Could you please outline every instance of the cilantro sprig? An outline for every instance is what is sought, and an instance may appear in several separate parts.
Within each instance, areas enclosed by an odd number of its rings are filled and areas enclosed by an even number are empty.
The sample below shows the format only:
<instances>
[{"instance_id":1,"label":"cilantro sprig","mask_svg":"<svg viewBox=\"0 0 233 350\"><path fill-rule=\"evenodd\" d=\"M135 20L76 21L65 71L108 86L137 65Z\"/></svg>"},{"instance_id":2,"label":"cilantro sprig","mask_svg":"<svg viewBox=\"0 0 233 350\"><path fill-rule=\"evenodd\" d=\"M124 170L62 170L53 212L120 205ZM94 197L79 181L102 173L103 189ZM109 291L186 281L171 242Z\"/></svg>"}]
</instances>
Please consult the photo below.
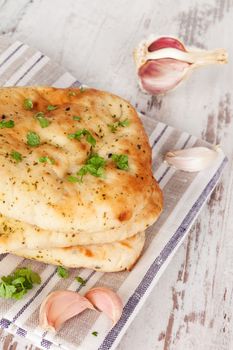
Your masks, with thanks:
<instances>
[{"instance_id":1,"label":"cilantro sprig","mask_svg":"<svg viewBox=\"0 0 233 350\"><path fill-rule=\"evenodd\" d=\"M0 128L13 128L15 124L13 120L9 120L7 121L4 120L0 121Z\"/></svg>"},{"instance_id":2,"label":"cilantro sprig","mask_svg":"<svg viewBox=\"0 0 233 350\"><path fill-rule=\"evenodd\" d=\"M80 121L81 119L81 117L79 116L73 116L73 120Z\"/></svg>"},{"instance_id":3,"label":"cilantro sprig","mask_svg":"<svg viewBox=\"0 0 233 350\"><path fill-rule=\"evenodd\" d=\"M124 170L128 170L129 168L128 159L128 155L122 154L112 154L111 159L115 162L118 169Z\"/></svg>"},{"instance_id":4,"label":"cilantro sprig","mask_svg":"<svg viewBox=\"0 0 233 350\"><path fill-rule=\"evenodd\" d=\"M22 161L22 157L21 153L20 153L16 151L12 151L11 154L11 156L17 163Z\"/></svg>"},{"instance_id":5,"label":"cilantro sprig","mask_svg":"<svg viewBox=\"0 0 233 350\"><path fill-rule=\"evenodd\" d=\"M124 119L126 120L114 122L113 124L108 124L108 126L113 134L114 133L115 133L119 127L126 127L130 125L130 123L128 119Z\"/></svg>"},{"instance_id":6,"label":"cilantro sprig","mask_svg":"<svg viewBox=\"0 0 233 350\"><path fill-rule=\"evenodd\" d=\"M104 175L104 171L106 163L106 160L102 157L97 154L92 154L87 160L84 166L82 166L78 172L75 174L78 176L70 175L67 179L68 181L74 183L79 182L80 184L83 180L83 176L89 173L90 174L96 177L103 177Z\"/></svg>"},{"instance_id":7,"label":"cilantro sprig","mask_svg":"<svg viewBox=\"0 0 233 350\"><path fill-rule=\"evenodd\" d=\"M43 112L39 112L35 114L35 117L38 121L41 127L41 128L45 128L49 126L50 125L50 121L46 118Z\"/></svg>"},{"instance_id":8,"label":"cilantro sprig","mask_svg":"<svg viewBox=\"0 0 233 350\"><path fill-rule=\"evenodd\" d=\"M80 140L82 136L86 136L86 138L87 142L91 144L94 147L96 144L96 140L90 132L86 129L83 129L79 130L74 133L68 134L68 138L71 139L75 139Z\"/></svg>"},{"instance_id":9,"label":"cilantro sprig","mask_svg":"<svg viewBox=\"0 0 233 350\"><path fill-rule=\"evenodd\" d=\"M10 275L1 277L0 282L0 297L10 299L14 299L18 300L22 298L30 289L32 289L34 284L40 284L41 280L40 276L29 268L20 268L11 273Z\"/></svg>"},{"instance_id":10,"label":"cilantro sprig","mask_svg":"<svg viewBox=\"0 0 233 350\"><path fill-rule=\"evenodd\" d=\"M68 270L62 266L58 266L57 268L57 272L58 276L60 276L62 278L68 278L69 274Z\"/></svg>"},{"instance_id":11,"label":"cilantro sprig","mask_svg":"<svg viewBox=\"0 0 233 350\"><path fill-rule=\"evenodd\" d=\"M81 276L77 276L76 278L75 276L75 280L81 284L81 285L85 286L86 284L86 280L84 280Z\"/></svg>"},{"instance_id":12,"label":"cilantro sprig","mask_svg":"<svg viewBox=\"0 0 233 350\"><path fill-rule=\"evenodd\" d=\"M43 156L39 158L39 162L42 163L48 163L53 165L54 163L55 165L55 160L52 158L47 156Z\"/></svg>"},{"instance_id":13,"label":"cilantro sprig","mask_svg":"<svg viewBox=\"0 0 233 350\"><path fill-rule=\"evenodd\" d=\"M48 105L47 108L48 111L52 111L57 109L58 107L59 106L52 105Z\"/></svg>"},{"instance_id":14,"label":"cilantro sprig","mask_svg":"<svg viewBox=\"0 0 233 350\"><path fill-rule=\"evenodd\" d=\"M77 178L79 177L73 175L69 175L67 178L68 181L72 183L82 182L80 180L80 178Z\"/></svg>"},{"instance_id":15,"label":"cilantro sprig","mask_svg":"<svg viewBox=\"0 0 233 350\"><path fill-rule=\"evenodd\" d=\"M32 147L35 147L39 145L40 143L40 138L38 134L34 132L30 131L27 134L27 144Z\"/></svg>"},{"instance_id":16,"label":"cilantro sprig","mask_svg":"<svg viewBox=\"0 0 233 350\"><path fill-rule=\"evenodd\" d=\"M24 99L23 105L24 109L28 110L32 110L33 108L33 101L29 98L25 98L27 99Z\"/></svg>"}]
</instances>

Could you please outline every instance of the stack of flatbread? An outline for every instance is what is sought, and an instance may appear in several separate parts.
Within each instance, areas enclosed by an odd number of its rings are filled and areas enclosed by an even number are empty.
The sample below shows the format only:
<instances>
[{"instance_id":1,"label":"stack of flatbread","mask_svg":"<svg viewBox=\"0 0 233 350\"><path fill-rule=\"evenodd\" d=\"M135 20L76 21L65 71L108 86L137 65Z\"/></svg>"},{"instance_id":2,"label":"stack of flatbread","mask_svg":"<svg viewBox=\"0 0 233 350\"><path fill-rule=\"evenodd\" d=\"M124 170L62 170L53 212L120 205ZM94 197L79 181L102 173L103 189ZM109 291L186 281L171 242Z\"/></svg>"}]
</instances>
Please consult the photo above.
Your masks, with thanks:
<instances>
[{"instance_id":1,"label":"stack of flatbread","mask_svg":"<svg viewBox=\"0 0 233 350\"><path fill-rule=\"evenodd\" d=\"M118 271L131 268L140 256L145 240L145 229L154 223L162 209L162 194L152 174L151 165L151 151L146 134L134 108L126 101L112 94L92 89L75 88L61 89L46 87L0 88L0 253L10 252L16 255L48 263L70 267L85 267L103 271Z\"/></svg>"}]
</instances>

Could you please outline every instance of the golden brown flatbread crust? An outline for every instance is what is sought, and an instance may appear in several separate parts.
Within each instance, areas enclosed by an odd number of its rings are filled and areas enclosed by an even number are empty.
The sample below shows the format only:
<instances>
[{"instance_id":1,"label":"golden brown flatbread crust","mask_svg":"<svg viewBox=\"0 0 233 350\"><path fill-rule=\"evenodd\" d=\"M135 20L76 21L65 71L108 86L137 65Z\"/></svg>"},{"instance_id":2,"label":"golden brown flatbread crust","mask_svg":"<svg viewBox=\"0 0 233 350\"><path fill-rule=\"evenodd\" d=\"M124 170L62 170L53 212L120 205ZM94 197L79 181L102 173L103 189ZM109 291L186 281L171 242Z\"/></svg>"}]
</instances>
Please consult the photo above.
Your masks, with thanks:
<instances>
[{"instance_id":1,"label":"golden brown flatbread crust","mask_svg":"<svg viewBox=\"0 0 233 350\"><path fill-rule=\"evenodd\" d=\"M109 93L92 89L59 89L47 87L32 87L24 88L0 88L0 119L5 121L14 120L14 128L0 128L0 140L1 144L0 157L0 212L4 215L48 231L68 233L83 232L105 232L119 229L126 223L133 226L137 218L143 210L143 227L139 226L141 231L156 220L162 209L162 195L152 175L151 166L151 151L146 134L135 110L128 102ZM72 183L66 180L70 174L74 174L83 166L91 151L91 145L84 136L80 140L69 139L68 135L85 128L96 138L96 144L92 150L106 160L107 164L104 178L95 177L89 174L85 175L82 183ZM128 154L129 166L129 171L117 169L116 165L111 159L111 154ZM40 145L36 147L27 146L27 136L28 132L35 132L40 138ZM51 124L43 129L34 114L42 111ZM129 120L129 126L118 127L115 133L111 131L111 124L125 120ZM19 152L23 157L21 162L16 162L10 155L13 150ZM23 105L26 98L33 100L33 109L27 111ZM55 160L55 164L41 163L37 160L41 157L49 157ZM155 204L148 213L146 209L150 202ZM47 111L48 105L56 106L55 110ZM81 120L74 120L73 116L79 116ZM135 225L134 232L139 231Z\"/></svg>"},{"instance_id":2,"label":"golden brown flatbread crust","mask_svg":"<svg viewBox=\"0 0 233 350\"><path fill-rule=\"evenodd\" d=\"M77 246L65 248L56 248L37 250L23 249L14 251L13 254L27 258L32 259L51 264L69 267L80 268L80 267L93 269L99 271L112 272L125 270L129 270L132 268L139 258L143 248L145 240L145 233L143 232L135 235L125 240L107 244L97 245Z\"/></svg>"},{"instance_id":3,"label":"golden brown flatbread crust","mask_svg":"<svg viewBox=\"0 0 233 350\"><path fill-rule=\"evenodd\" d=\"M146 207L135 216L135 221L124 222L119 228L96 232L91 232L79 231L67 233L54 231L45 230L33 225L17 220L6 217L0 214L0 251L10 251L27 247L29 249L37 249L61 247L80 245L95 244L109 243L128 238L135 234L135 227L139 232L144 229L145 229L146 225L151 225L154 221L155 210L158 214L161 209L157 204L159 192L159 187L157 192L155 191Z\"/></svg>"}]
</instances>

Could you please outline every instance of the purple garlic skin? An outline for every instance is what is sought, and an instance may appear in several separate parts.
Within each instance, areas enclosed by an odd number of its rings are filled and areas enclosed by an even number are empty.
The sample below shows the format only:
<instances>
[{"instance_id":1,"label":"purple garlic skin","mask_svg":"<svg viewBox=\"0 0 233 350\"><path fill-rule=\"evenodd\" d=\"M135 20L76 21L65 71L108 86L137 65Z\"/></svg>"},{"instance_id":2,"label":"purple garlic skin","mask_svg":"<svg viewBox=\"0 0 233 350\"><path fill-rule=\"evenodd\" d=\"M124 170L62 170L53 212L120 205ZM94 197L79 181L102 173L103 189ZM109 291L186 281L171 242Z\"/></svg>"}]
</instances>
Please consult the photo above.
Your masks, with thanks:
<instances>
[{"instance_id":1,"label":"purple garlic skin","mask_svg":"<svg viewBox=\"0 0 233 350\"><path fill-rule=\"evenodd\" d=\"M191 49L187 50L183 44L178 39L170 37L161 37L161 38L147 42L147 41L141 43L135 51L134 54L135 61L137 68L137 72L140 86L144 91L153 95L163 94L177 87L188 75L195 68L206 65L213 64L222 64L227 63L227 52L223 49L218 49L214 51L208 51L196 49Z\"/></svg>"}]
</instances>

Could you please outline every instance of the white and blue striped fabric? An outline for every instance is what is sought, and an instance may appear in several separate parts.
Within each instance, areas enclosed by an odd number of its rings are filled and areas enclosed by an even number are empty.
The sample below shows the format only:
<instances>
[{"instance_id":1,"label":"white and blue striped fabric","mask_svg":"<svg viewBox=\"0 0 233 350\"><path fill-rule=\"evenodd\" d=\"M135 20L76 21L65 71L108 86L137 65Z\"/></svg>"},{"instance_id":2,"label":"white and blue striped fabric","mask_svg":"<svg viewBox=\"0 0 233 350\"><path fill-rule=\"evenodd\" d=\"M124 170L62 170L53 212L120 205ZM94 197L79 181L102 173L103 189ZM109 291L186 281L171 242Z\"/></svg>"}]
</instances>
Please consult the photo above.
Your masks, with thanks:
<instances>
[{"instance_id":1,"label":"white and blue striped fabric","mask_svg":"<svg viewBox=\"0 0 233 350\"><path fill-rule=\"evenodd\" d=\"M28 339L33 343L43 349L90 350L99 349L103 350L114 349L158 280L187 234L190 227L215 186L227 161L221 152L213 167L199 173L188 173L177 171L163 162L163 155L167 150L191 147L195 145L207 145L204 141L198 140L193 136L141 115L141 117L149 137L153 156L153 172L164 192L165 208L160 218L153 226L148 229L146 242L143 255L131 272L107 273L94 272L86 269L71 270L69 278L64 280L58 277L54 266L32 261L7 254L0 255L0 275L7 275L17 267L24 266L29 266L39 273L42 279L42 284L29 292L23 299L18 301L6 300L0 300L0 326L10 332ZM87 311L67 322L61 330L56 334L45 332L38 327L38 312L40 304L48 293L54 290L61 289L77 290L82 294L90 288L97 285L110 287L119 293L124 303L124 307L122 317L113 328L105 316L92 311ZM80 86L79 81L40 52L18 41L14 42L0 38L0 86L49 85L59 87ZM78 286L74 278L77 274L84 278L87 282L85 286ZM98 338L92 335L93 330L98 332Z\"/></svg>"}]
</instances>

